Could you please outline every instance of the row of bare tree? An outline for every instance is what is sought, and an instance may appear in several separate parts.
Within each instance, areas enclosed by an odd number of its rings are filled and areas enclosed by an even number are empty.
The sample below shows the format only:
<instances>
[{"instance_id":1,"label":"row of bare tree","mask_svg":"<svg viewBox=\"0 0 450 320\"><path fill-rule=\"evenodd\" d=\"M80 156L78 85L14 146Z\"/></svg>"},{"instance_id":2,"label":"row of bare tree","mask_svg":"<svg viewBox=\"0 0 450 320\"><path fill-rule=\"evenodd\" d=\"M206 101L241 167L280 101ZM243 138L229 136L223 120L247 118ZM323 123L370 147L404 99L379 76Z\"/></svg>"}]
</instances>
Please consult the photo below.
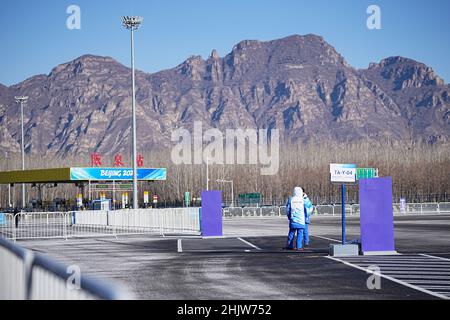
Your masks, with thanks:
<instances>
[{"instance_id":1,"label":"row of bare tree","mask_svg":"<svg viewBox=\"0 0 450 320\"><path fill-rule=\"evenodd\" d=\"M218 179L233 180L235 198L242 193L261 192L266 203L282 204L291 193L295 186L302 186L316 203L339 203L339 187L331 184L329 180L329 163L354 163L361 167L371 167L379 169L380 176L391 176L393 180L393 193L395 197L405 196L408 201L420 200L427 196L429 201L443 201L443 195L450 195L450 149L448 144L431 145L419 143L404 144L400 143L383 143L376 145L364 142L347 144L299 144L281 147L279 169L277 174L268 176L261 175L260 165L217 164L211 163L209 167L209 188L222 190L225 203L231 200L231 185L217 182ZM142 182L140 186L140 197L145 189L152 194L157 194L162 202L182 201L185 191L189 191L192 197L198 197L206 185L206 165L175 165L171 159L171 153L166 151L144 153L144 163L146 167L167 167L167 181ZM26 155L26 168L44 168L76 166L90 166L90 155L80 155L76 157L67 157ZM75 186L67 184L56 187L48 185L41 188L43 201L50 201L55 198L74 199L78 191ZM4 171L16 169L20 169L20 155L15 155L0 158L0 170ZM8 186L1 186L0 191L0 206L7 206ZM27 186L29 200L38 198L38 187ZM349 201L357 201L357 186L348 188ZM20 203L20 189L16 187L11 192L16 203ZM103 163L110 167L114 156L103 156ZM124 154L124 161L126 165L130 163L130 157ZM116 194L116 199L120 199L120 195Z\"/></svg>"}]
</instances>

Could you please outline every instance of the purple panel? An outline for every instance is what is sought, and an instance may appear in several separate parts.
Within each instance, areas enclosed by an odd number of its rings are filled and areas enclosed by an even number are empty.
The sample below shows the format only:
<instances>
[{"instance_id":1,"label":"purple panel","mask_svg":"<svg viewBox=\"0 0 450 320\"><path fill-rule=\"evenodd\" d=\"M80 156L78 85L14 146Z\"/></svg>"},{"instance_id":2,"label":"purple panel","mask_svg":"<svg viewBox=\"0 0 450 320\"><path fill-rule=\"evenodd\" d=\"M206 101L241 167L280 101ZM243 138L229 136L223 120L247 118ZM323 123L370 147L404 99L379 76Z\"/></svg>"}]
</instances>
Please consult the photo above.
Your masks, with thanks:
<instances>
[{"instance_id":1,"label":"purple panel","mask_svg":"<svg viewBox=\"0 0 450 320\"><path fill-rule=\"evenodd\" d=\"M201 224L202 236L222 236L222 206L221 208L222 200L222 191L202 191L201 199L202 198Z\"/></svg>"},{"instance_id":2,"label":"purple panel","mask_svg":"<svg viewBox=\"0 0 450 320\"><path fill-rule=\"evenodd\" d=\"M365 179L359 180L360 219L361 235L361 244L363 252L378 251L395 251L394 238L393 208L392 203L392 177L385 178Z\"/></svg>"}]
</instances>

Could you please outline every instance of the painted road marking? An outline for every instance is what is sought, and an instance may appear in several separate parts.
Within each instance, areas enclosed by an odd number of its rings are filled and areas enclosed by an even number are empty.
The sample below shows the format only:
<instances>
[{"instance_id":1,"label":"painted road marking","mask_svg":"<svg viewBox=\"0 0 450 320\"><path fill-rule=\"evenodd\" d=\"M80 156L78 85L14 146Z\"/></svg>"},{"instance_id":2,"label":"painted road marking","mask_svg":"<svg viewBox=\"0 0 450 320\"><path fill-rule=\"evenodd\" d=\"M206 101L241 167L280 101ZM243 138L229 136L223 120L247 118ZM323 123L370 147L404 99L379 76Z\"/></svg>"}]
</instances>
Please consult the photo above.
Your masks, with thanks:
<instances>
[{"instance_id":1,"label":"painted road marking","mask_svg":"<svg viewBox=\"0 0 450 320\"><path fill-rule=\"evenodd\" d=\"M450 259L445 258L431 255L425 254L421 254L421 255L426 257L433 258L445 261L448 261L450 264Z\"/></svg>"},{"instance_id":2,"label":"painted road marking","mask_svg":"<svg viewBox=\"0 0 450 320\"><path fill-rule=\"evenodd\" d=\"M352 267L366 272L371 273L405 286L442 299L450 299L450 269L448 266L448 259L426 255L420 255L398 256L352 257L342 257L338 258L332 257L326 257L332 260L340 262ZM380 272L374 272L367 268L373 265L380 267Z\"/></svg>"},{"instance_id":3,"label":"painted road marking","mask_svg":"<svg viewBox=\"0 0 450 320\"><path fill-rule=\"evenodd\" d=\"M237 239L254 248L257 250L261 250L262 249L253 244L239 237Z\"/></svg>"},{"instance_id":4,"label":"painted road marking","mask_svg":"<svg viewBox=\"0 0 450 320\"><path fill-rule=\"evenodd\" d=\"M177 252L181 253L182 251L183 253L182 244L182 239L178 239L177 244Z\"/></svg>"},{"instance_id":5,"label":"painted road marking","mask_svg":"<svg viewBox=\"0 0 450 320\"><path fill-rule=\"evenodd\" d=\"M310 237L314 237L330 241L337 242L341 242L341 240L339 240L331 238L320 236L315 235Z\"/></svg>"}]
</instances>

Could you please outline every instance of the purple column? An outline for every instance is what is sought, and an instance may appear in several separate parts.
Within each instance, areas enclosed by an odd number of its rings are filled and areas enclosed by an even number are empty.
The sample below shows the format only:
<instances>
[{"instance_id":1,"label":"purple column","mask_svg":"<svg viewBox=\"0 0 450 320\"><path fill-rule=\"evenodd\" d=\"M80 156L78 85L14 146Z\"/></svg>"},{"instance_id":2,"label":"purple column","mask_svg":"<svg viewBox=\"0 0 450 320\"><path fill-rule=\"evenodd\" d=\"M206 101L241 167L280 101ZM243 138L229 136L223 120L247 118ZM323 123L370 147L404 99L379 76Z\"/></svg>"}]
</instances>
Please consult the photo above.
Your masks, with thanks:
<instances>
[{"instance_id":1,"label":"purple column","mask_svg":"<svg viewBox=\"0 0 450 320\"><path fill-rule=\"evenodd\" d=\"M361 249L364 254L377 253L390 253L395 252L394 237L393 209L392 202L392 177L385 178L365 179L359 180L360 219L361 235Z\"/></svg>"},{"instance_id":2,"label":"purple column","mask_svg":"<svg viewBox=\"0 0 450 320\"><path fill-rule=\"evenodd\" d=\"M201 196L202 200L201 217L201 231L203 236L222 236L222 191L203 191Z\"/></svg>"}]
</instances>

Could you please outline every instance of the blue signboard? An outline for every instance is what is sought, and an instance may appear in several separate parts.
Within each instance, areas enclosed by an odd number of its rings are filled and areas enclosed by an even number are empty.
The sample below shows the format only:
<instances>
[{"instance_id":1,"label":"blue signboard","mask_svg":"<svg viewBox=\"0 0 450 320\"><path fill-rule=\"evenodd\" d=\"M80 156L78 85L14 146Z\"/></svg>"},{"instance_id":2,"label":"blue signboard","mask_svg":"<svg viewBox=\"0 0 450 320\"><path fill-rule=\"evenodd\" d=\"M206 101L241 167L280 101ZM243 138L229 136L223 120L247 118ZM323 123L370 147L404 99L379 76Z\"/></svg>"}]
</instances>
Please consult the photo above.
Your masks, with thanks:
<instances>
[{"instance_id":1,"label":"blue signboard","mask_svg":"<svg viewBox=\"0 0 450 320\"><path fill-rule=\"evenodd\" d=\"M5 214L1 213L0 214L0 225L5 225L6 223L6 219Z\"/></svg>"},{"instance_id":2,"label":"blue signboard","mask_svg":"<svg viewBox=\"0 0 450 320\"><path fill-rule=\"evenodd\" d=\"M89 180L98 181L110 181L114 180L118 181L123 180L133 180L133 169L127 168L119 168L70 168L70 177L71 181L85 181ZM166 180L167 171L166 168L137 168L137 180Z\"/></svg>"}]
</instances>

